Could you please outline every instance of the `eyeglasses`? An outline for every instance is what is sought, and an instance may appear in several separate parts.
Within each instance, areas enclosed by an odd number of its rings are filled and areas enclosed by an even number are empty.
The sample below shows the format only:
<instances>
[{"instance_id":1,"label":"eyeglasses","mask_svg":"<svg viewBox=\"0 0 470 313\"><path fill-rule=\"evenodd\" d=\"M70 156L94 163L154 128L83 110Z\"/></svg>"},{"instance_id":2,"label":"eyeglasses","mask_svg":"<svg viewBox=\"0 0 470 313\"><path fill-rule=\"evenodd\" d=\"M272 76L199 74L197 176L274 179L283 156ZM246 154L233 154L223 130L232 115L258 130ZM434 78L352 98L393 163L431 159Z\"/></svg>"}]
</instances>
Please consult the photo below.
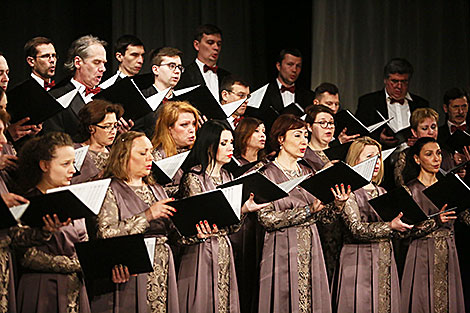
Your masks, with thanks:
<instances>
[{"instance_id":1,"label":"eyeglasses","mask_svg":"<svg viewBox=\"0 0 470 313\"><path fill-rule=\"evenodd\" d=\"M249 99L251 98L251 94L237 93L232 92L234 91L227 90L226 91L235 95L241 99L244 98Z\"/></svg>"},{"instance_id":2,"label":"eyeglasses","mask_svg":"<svg viewBox=\"0 0 470 313\"><path fill-rule=\"evenodd\" d=\"M389 80L393 86L397 86L400 82L403 85L408 85L409 81L410 80L405 79L403 80L393 79L389 79Z\"/></svg>"},{"instance_id":3,"label":"eyeglasses","mask_svg":"<svg viewBox=\"0 0 470 313\"><path fill-rule=\"evenodd\" d=\"M178 65L175 63L168 63L166 64L161 64L158 66L168 66L170 70L175 71L176 67L177 68L182 72L180 73L183 73L185 69L182 65Z\"/></svg>"},{"instance_id":4,"label":"eyeglasses","mask_svg":"<svg viewBox=\"0 0 470 313\"><path fill-rule=\"evenodd\" d=\"M58 54L43 54L45 55L39 55L34 57L37 58L38 58L46 60L46 59L48 60L53 59L57 60L59 59L57 55Z\"/></svg>"},{"instance_id":5,"label":"eyeglasses","mask_svg":"<svg viewBox=\"0 0 470 313\"><path fill-rule=\"evenodd\" d=\"M333 128L335 127L335 123L333 122L325 121L322 121L318 122L312 122L312 124L319 124L321 128L325 129L329 128Z\"/></svg>"},{"instance_id":6,"label":"eyeglasses","mask_svg":"<svg viewBox=\"0 0 470 313\"><path fill-rule=\"evenodd\" d=\"M113 123L115 124L107 125L100 125L96 124L94 125L108 132L114 131L113 130L118 128L118 123Z\"/></svg>"}]
</instances>

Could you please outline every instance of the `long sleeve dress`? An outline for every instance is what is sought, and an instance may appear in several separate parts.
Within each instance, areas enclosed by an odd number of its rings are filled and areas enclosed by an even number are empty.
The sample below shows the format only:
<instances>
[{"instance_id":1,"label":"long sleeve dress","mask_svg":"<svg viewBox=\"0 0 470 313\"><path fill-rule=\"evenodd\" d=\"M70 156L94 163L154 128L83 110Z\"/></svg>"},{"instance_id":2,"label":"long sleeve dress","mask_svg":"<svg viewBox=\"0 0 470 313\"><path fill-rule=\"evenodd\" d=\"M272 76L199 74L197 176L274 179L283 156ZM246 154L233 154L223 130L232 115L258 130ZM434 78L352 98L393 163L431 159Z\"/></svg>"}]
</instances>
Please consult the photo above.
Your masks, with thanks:
<instances>
[{"instance_id":1,"label":"long sleeve dress","mask_svg":"<svg viewBox=\"0 0 470 313\"><path fill-rule=\"evenodd\" d=\"M239 224L219 230L218 234L209 238L202 243L194 237L192 241L185 242L194 244L183 247L182 256L178 277L178 289L181 312L189 313L221 313L226 312L235 313L240 312L237 282L231 244L227 235L231 232L238 230ZM231 181L230 173L222 169L220 177L212 177L205 173L197 174L198 166L183 176L181 183L182 195L186 197L213 190L219 185Z\"/></svg>"},{"instance_id":2,"label":"long sleeve dress","mask_svg":"<svg viewBox=\"0 0 470 313\"><path fill-rule=\"evenodd\" d=\"M317 224L318 233L319 233L323 251L329 282L331 284L336 269L338 265L339 256L341 251L342 243L343 224L339 215L328 224ZM308 146L305 153L304 158L303 158L314 171L319 171L330 161L327 155L321 150L313 150Z\"/></svg>"},{"instance_id":3,"label":"long sleeve dress","mask_svg":"<svg viewBox=\"0 0 470 313\"><path fill-rule=\"evenodd\" d=\"M400 313L400 295L399 282L391 240L394 233L388 223L383 222L379 216L367 201L385 193L385 189L375 186L374 190L366 190L362 188L352 193L344 208L342 216L346 229L344 233L344 244L341 251L338 272L335 278L334 291L335 310L340 313L388 313Z\"/></svg>"},{"instance_id":4,"label":"long sleeve dress","mask_svg":"<svg viewBox=\"0 0 470 313\"><path fill-rule=\"evenodd\" d=\"M90 312L89 303L79 263L73 243L87 241L88 237L84 219L75 220L69 225L62 227L54 233L49 241L39 246L28 248L20 254L20 261L23 268L23 274L20 279L17 294L18 312L25 313L53 313ZM41 194L39 190L35 189L24 196L33 196Z\"/></svg>"},{"instance_id":5,"label":"long sleeve dress","mask_svg":"<svg viewBox=\"0 0 470 313\"><path fill-rule=\"evenodd\" d=\"M130 186L118 179L113 179L109 187L98 217L98 229L97 233L99 238L108 238L143 233L145 237L156 237L155 253L153 269L151 273L132 276L128 282L116 285L112 290L94 290L94 296L91 304L92 312L136 312L141 313L158 312L179 313L176 283L176 277L172 253L167 243L168 235L172 227L171 221L167 219L159 219L148 223L144 211L157 201L168 197L162 187L158 185L146 185L139 187Z\"/></svg>"},{"instance_id":6,"label":"long sleeve dress","mask_svg":"<svg viewBox=\"0 0 470 313\"><path fill-rule=\"evenodd\" d=\"M453 231L453 222L442 225L435 224L432 233L415 235L411 242L407 254L401 286L402 294L402 312L436 312L465 312L461 278ZM426 188L417 178L406 184L413 198L427 216L440 210L421 192Z\"/></svg>"},{"instance_id":7,"label":"long sleeve dress","mask_svg":"<svg viewBox=\"0 0 470 313\"><path fill-rule=\"evenodd\" d=\"M326 223L332 220L338 214L331 204L316 213L309 212L308 206L314 203L315 198L309 193L300 187L296 187L290 192L288 197L275 201L269 206L259 211L258 216L259 221L266 230L260 268L260 275L259 312L295 312L326 313L331 312L331 300L326 269L316 223L320 221ZM283 171L271 162L265 167L264 174L270 179L278 184L302 175L312 173L311 169L305 166L301 166L301 173Z\"/></svg>"}]
</instances>

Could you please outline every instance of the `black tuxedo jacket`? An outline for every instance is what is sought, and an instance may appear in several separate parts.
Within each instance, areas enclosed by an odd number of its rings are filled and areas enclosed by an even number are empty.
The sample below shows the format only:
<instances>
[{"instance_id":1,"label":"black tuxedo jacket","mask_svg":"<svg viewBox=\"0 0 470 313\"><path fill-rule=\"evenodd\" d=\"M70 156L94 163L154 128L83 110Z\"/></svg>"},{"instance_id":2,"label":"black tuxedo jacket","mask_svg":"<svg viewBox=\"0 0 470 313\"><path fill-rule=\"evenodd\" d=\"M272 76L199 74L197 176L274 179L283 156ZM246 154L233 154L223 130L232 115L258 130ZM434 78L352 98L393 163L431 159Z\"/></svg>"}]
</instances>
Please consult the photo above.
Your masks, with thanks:
<instances>
[{"instance_id":1,"label":"black tuxedo jacket","mask_svg":"<svg viewBox=\"0 0 470 313\"><path fill-rule=\"evenodd\" d=\"M199 68L195 61L194 61L186 67L184 72L182 73L180 81L178 82L177 89L181 89L189 87L196 85L205 85L205 81ZM230 75L231 73L219 67L217 71L218 80L219 88L224 78Z\"/></svg>"},{"instance_id":2,"label":"black tuxedo jacket","mask_svg":"<svg viewBox=\"0 0 470 313\"><path fill-rule=\"evenodd\" d=\"M81 95L78 92L67 108L44 122L43 127L44 133L54 131L58 131L68 133L72 138L76 138L78 134L78 130L79 122L78 113L80 109L84 107L85 103ZM50 90L49 92L54 98L58 98L75 89L75 87L70 81L69 83L61 87Z\"/></svg>"},{"instance_id":3,"label":"black tuxedo jacket","mask_svg":"<svg viewBox=\"0 0 470 313\"><path fill-rule=\"evenodd\" d=\"M272 125L276 118L280 115L284 108L281 93L278 84L276 80L270 82L268 86L265 94L259 109L255 109L248 106L245 115L255 117L259 119L264 121L267 132L270 130ZM303 109L312 104L315 97L313 91L296 86L295 91L295 103L299 104Z\"/></svg>"},{"instance_id":4,"label":"black tuxedo jacket","mask_svg":"<svg viewBox=\"0 0 470 313\"><path fill-rule=\"evenodd\" d=\"M376 123L380 122L382 120L376 111L378 110L385 118L389 117L387 105L386 100L385 89L371 93L364 95L359 98L357 110L355 115L365 126L369 126ZM413 101L408 101L411 113L418 108L427 107L429 106L429 102L423 98L413 94L410 94Z\"/></svg>"}]
</instances>

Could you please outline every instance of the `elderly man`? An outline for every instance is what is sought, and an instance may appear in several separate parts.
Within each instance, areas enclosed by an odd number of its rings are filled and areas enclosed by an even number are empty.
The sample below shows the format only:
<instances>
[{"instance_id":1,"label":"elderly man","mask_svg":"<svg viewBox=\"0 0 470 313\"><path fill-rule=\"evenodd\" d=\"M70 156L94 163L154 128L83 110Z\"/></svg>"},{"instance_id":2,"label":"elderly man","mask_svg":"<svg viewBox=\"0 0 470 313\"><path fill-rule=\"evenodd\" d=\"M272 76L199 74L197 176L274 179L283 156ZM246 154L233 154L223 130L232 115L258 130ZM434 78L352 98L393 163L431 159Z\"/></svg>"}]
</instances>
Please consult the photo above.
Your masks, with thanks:
<instances>
[{"instance_id":1,"label":"elderly man","mask_svg":"<svg viewBox=\"0 0 470 313\"><path fill-rule=\"evenodd\" d=\"M50 91L51 95L58 98L74 90L79 90L68 107L45 122L43 128L45 132L54 131L59 131L69 133L73 138L78 132L79 119L78 114L79 110L87 103L92 101L92 97L100 91L99 84L105 71L106 57L105 42L96 37L89 35L81 37L73 42L68 52L67 58L64 67L74 76L66 85Z\"/></svg>"}]
</instances>

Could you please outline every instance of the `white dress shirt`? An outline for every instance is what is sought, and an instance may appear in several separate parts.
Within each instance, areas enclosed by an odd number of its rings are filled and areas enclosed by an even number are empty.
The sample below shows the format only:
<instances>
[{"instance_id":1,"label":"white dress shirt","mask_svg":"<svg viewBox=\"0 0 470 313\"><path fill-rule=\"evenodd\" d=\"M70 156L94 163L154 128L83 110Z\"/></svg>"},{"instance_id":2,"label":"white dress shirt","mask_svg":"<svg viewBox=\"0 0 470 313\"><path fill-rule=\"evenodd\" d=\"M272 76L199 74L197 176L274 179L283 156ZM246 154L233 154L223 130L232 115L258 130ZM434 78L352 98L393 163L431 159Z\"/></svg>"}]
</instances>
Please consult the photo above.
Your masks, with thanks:
<instances>
[{"instance_id":1,"label":"white dress shirt","mask_svg":"<svg viewBox=\"0 0 470 313\"><path fill-rule=\"evenodd\" d=\"M392 130L396 133L402 129L406 128L410 126L410 121L411 113L408 100L412 101L411 97L409 93L406 94L403 105L397 102L391 103L391 98L385 89L386 100L389 118L394 117L388 124Z\"/></svg>"},{"instance_id":2,"label":"white dress shirt","mask_svg":"<svg viewBox=\"0 0 470 313\"><path fill-rule=\"evenodd\" d=\"M219 85L218 78L217 74L210 70L206 72L204 72L204 68L203 70L204 64L198 59L194 60L198 66L201 73L204 79L206 85L216 100L219 101Z\"/></svg>"},{"instance_id":3,"label":"white dress shirt","mask_svg":"<svg viewBox=\"0 0 470 313\"><path fill-rule=\"evenodd\" d=\"M71 83L76 87L74 88L78 89L78 93L79 93L86 104L92 101L93 99L94 94L92 93L85 95L86 86L84 85L72 78L71 81Z\"/></svg>"},{"instance_id":4,"label":"white dress shirt","mask_svg":"<svg viewBox=\"0 0 470 313\"><path fill-rule=\"evenodd\" d=\"M116 81L118 77L121 77L123 79L127 77L127 75L126 75L118 70L117 70L116 74L115 74L99 85L99 86L101 89L105 89L113 85Z\"/></svg>"},{"instance_id":5,"label":"white dress shirt","mask_svg":"<svg viewBox=\"0 0 470 313\"><path fill-rule=\"evenodd\" d=\"M280 92L281 94L281 99L282 97L284 107L286 107L291 104L295 102L295 94L289 91L283 91L285 92ZM276 80L279 90L280 90L283 85L282 84L279 79L278 77Z\"/></svg>"},{"instance_id":6,"label":"white dress shirt","mask_svg":"<svg viewBox=\"0 0 470 313\"><path fill-rule=\"evenodd\" d=\"M45 82L44 80L35 74L33 73L31 73L31 77L38 82L39 85L44 88ZM52 88L49 87L44 90L48 91Z\"/></svg>"}]
</instances>

